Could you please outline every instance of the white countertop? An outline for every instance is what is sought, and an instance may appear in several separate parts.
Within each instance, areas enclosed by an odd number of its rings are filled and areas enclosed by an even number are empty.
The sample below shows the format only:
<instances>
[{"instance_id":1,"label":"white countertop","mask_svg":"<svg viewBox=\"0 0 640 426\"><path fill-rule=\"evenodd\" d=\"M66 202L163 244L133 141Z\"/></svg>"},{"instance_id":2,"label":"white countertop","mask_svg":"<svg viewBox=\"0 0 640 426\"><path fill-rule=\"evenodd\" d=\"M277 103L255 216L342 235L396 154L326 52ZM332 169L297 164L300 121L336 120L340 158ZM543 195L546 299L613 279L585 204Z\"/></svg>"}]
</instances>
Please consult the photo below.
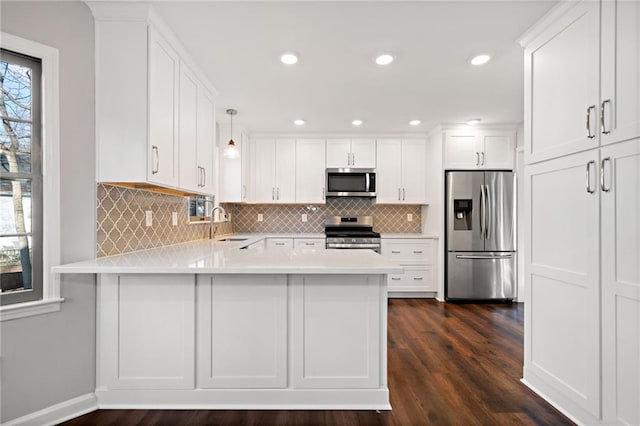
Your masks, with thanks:
<instances>
[{"instance_id":1,"label":"white countertop","mask_svg":"<svg viewBox=\"0 0 640 426\"><path fill-rule=\"evenodd\" d=\"M370 250L249 250L240 248L267 237L281 237L275 234L247 235L236 234L225 238L248 238L240 242L226 242L206 240L201 240L107 257L52 267L53 273L145 273L238 274L383 274L403 272L403 268L393 262ZM299 239L302 234L295 234Z\"/></svg>"},{"instance_id":2,"label":"white countertop","mask_svg":"<svg viewBox=\"0 0 640 426\"><path fill-rule=\"evenodd\" d=\"M381 238L392 239L438 239L439 237L434 234L412 233L381 233Z\"/></svg>"}]
</instances>

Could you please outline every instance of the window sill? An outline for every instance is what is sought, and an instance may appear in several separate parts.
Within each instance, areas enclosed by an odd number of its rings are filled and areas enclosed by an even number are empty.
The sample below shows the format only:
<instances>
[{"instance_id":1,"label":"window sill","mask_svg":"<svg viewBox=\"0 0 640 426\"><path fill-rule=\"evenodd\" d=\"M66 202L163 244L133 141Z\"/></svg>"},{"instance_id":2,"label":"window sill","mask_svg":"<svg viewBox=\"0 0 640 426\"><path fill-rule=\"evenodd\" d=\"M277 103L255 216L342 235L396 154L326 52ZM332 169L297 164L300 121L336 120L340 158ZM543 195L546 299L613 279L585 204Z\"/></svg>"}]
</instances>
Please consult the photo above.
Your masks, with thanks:
<instances>
[{"instance_id":1,"label":"window sill","mask_svg":"<svg viewBox=\"0 0 640 426\"><path fill-rule=\"evenodd\" d=\"M17 303L17 304L0 307L0 322L33 316L45 314L53 312L60 311L60 307L64 299L60 298L54 298L56 299L40 300L31 302Z\"/></svg>"}]
</instances>

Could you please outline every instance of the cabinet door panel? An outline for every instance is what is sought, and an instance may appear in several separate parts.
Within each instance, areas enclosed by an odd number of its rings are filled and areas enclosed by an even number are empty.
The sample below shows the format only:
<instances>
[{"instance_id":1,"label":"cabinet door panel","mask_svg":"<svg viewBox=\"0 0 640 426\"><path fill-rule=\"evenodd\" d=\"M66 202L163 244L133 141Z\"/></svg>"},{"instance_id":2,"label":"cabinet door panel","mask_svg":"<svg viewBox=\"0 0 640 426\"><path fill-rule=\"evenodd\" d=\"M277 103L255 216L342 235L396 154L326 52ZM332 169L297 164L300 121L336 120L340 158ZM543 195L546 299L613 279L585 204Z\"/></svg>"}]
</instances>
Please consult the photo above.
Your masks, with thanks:
<instances>
[{"instance_id":1,"label":"cabinet door panel","mask_svg":"<svg viewBox=\"0 0 640 426\"><path fill-rule=\"evenodd\" d=\"M403 191L402 192L402 202L409 204L426 204L427 200L426 189L426 141L422 140L402 140L401 178Z\"/></svg>"},{"instance_id":2,"label":"cabinet door panel","mask_svg":"<svg viewBox=\"0 0 640 426\"><path fill-rule=\"evenodd\" d=\"M602 134L602 142L606 144L630 139L640 136L640 1L602 1L602 99L604 103L604 119L605 129L609 134Z\"/></svg>"},{"instance_id":3,"label":"cabinet door panel","mask_svg":"<svg viewBox=\"0 0 640 426\"><path fill-rule=\"evenodd\" d=\"M607 424L640 424L640 340L640 220L638 214L640 207L640 139L608 147L602 150L602 155L604 166L604 188L608 190L602 193L602 275L603 355L603 401L604 419Z\"/></svg>"},{"instance_id":4,"label":"cabinet door panel","mask_svg":"<svg viewBox=\"0 0 640 426\"><path fill-rule=\"evenodd\" d=\"M345 168L350 167L351 143L350 139L328 139L326 143L326 168Z\"/></svg>"},{"instance_id":5,"label":"cabinet door panel","mask_svg":"<svg viewBox=\"0 0 640 426\"><path fill-rule=\"evenodd\" d=\"M480 152L477 148L477 136L474 134L466 133L448 132L445 137L445 145L444 149L445 163L445 169L474 169L478 167L480 163Z\"/></svg>"},{"instance_id":6,"label":"cabinet door panel","mask_svg":"<svg viewBox=\"0 0 640 426\"><path fill-rule=\"evenodd\" d=\"M532 373L542 378L574 403L595 416L599 416L600 361L599 278L599 195L597 188L597 168L598 152L594 150L530 166L526 170L525 217L526 265L527 302L525 345L529 350L525 353L525 375ZM586 192L586 164L591 164L590 187L593 193Z\"/></svg>"},{"instance_id":7,"label":"cabinet door panel","mask_svg":"<svg viewBox=\"0 0 640 426\"><path fill-rule=\"evenodd\" d=\"M257 139L252 147L254 155L255 189L254 197L256 202L271 203L275 201L275 147L275 139Z\"/></svg>"},{"instance_id":8,"label":"cabinet door panel","mask_svg":"<svg viewBox=\"0 0 640 426\"><path fill-rule=\"evenodd\" d=\"M197 297L198 305L198 386L204 388L286 388L287 344L287 285L286 276L278 275L254 277L246 276L217 275L200 277L198 281Z\"/></svg>"},{"instance_id":9,"label":"cabinet door panel","mask_svg":"<svg viewBox=\"0 0 640 426\"><path fill-rule=\"evenodd\" d=\"M296 162L296 147L294 139L277 139L275 149L275 162L276 202L285 203L290 203L295 202L296 180L296 170L295 166Z\"/></svg>"},{"instance_id":10,"label":"cabinet door panel","mask_svg":"<svg viewBox=\"0 0 640 426\"><path fill-rule=\"evenodd\" d=\"M598 143L598 115L597 111L599 80L599 2L583 1L577 3L565 16L551 27L537 40L525 50L525 63L528 71L525 91L529 94L525 114L529 114L528 121L530 125L525 129L529 134L531 142L525 155L528 163L534 162L596 147ZM592 139L587 137L586 120L587 110L591 105L590 119Z\"/></svg>"},{"instance_id":11,"label":"cabinet door panel","mask_svg":"<svg viewBox=\"0 0 640 426\"><path fill-rule=\"evenodd\" d=\"M214 168L213 151L215 143L215 103L212 96L203 89L201 86L198 95L197 126L197 165L202 169L202 187L200 187L200 192L210 193L214 193L215 177L216 174Z\"/></svg>"},{"instance_id":12,"label":"cabinet door panel","mask_svg":"<svg viewBox=\"0 0 640 426\"><path fill-rule=\"evenodd\" d=\"M401 180L402 144L401 140L397 139L379 139L377 142L377 158L379 159L376 170L377 174L376 185L376 193L377 191L376 203L390 203L397 204L401 203L401 192L402 184Z\"/></svg>"},{"instance_id":13,"label":"cabinet door panel","mask_svg":"<svg viewBox=\"0 0 640 426\"><path fill-rule=\"evenodd\" d=\"M509 132L501 133L483 133L481 137L483 149L481 155L481 166L486 169L498 169L511 170L514 168L515 148L514 134Z\"/></svg>"},{"instance_id":14,"label":"cabinet door panel","mask_svg":"<svg viewBox=\"0 0 640 426\"><path fill-rule=\"evenodd\" d=\"M173 49L157 32L153 27L149 27L149 138L148 177L149 181L172 186L178 186L177 156L178 101L179 57Z\"/></svg>"},{"instance_id":15,"label":"cabinet door panel","mask_svg":"<svg viewBox=\"0 0 640 426\"><path fill-rule=\"evenodd\" d=\"M180 98L179 131L179 145L180 149L179 164L180 188L196 191L200 191L201 176L197 167L197 129L198 91L198 82L190 71L183 64L180 69Z\"/></svg>"},{"instance_id":16,"label":"cabinet door panel","mask_svg":"<svg viewBox=\"0 0 640 426\"><path fill-rule=\"evenodd\" d=\"M296 202L301 203L325 203L325 151L325 139L300 139L296 141L296 175L295 179L296 189Z\"/></svg>"},{"instance_id":17,"label":"cabinet door panel","mask_svg":"<svg viewBox=\"0 0 640 426\"><path fill-rule=\"evenodd\" d=\"M376 168L376 141L372 139L353 139L351 143L352 163L351 167L360 168Z\"/></svg>"}]
</instances>

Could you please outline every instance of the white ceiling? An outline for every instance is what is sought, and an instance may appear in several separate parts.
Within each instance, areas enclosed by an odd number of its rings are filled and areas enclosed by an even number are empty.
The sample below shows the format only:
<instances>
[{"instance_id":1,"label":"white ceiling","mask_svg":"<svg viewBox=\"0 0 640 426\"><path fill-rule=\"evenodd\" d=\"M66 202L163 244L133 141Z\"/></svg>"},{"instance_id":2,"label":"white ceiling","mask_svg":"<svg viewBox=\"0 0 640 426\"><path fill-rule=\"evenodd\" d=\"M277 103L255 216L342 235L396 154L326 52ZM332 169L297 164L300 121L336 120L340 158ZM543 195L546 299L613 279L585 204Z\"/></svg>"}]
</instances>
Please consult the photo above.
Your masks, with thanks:
<instances>
[{"instance_id":1,"label":"white ceiling","mask_svg":"<svg viewBox=\"0 0 640 426\"><path fill-rule=\"evenodd\" d=\"M388 2L190 2L155 2L156 8L218 90L218 121L227 123L226 108L235 108L240 112L233 121L247 127L251 132L302 133L383 133L426 132L439 123L460 123L472 118L481 118L483 123L518 123L523 121L523 52L515 40L556 3L550 1ZM387 67L377 66L372 60L379 52L391 52L397 59ZM494 59L479 68L468 64L469 58L478 53L490 53ZM295 51L300 57L298 64L286 67L278 59L284 51ZM357 117L365 122L359 129L350 124ZM423 123L416 127L407 125L410 119L419 119ZM292 123L298 117L307 123L300 128Z\"/></svg>"}]
</instances>

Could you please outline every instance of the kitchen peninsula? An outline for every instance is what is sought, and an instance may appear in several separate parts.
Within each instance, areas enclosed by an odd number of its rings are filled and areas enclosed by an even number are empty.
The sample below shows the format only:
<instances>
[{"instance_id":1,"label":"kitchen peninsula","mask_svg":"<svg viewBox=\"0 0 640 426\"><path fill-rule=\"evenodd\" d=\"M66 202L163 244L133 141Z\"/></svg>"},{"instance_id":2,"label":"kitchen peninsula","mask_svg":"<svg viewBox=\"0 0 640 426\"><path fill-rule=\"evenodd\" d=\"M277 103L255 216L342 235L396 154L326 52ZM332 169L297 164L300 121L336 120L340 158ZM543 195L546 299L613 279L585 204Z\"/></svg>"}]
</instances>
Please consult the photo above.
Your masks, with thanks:
<instances>
[{"instance_id":1,"label":"kitchen peninsula","mask_svg":"<svg viewBox=\"0 0 640 426\"><path fill-rule=\"evenodd\" d=\"M386 274L403 272L398 265L369 250L242 250L263 237L241 241L217 241L203 240L59 266L52 269L57 273L97 273L97 361L96 396L100 408L301 409L389 409L386 360L387 303Z\"/></svg>"}]
</instances>

